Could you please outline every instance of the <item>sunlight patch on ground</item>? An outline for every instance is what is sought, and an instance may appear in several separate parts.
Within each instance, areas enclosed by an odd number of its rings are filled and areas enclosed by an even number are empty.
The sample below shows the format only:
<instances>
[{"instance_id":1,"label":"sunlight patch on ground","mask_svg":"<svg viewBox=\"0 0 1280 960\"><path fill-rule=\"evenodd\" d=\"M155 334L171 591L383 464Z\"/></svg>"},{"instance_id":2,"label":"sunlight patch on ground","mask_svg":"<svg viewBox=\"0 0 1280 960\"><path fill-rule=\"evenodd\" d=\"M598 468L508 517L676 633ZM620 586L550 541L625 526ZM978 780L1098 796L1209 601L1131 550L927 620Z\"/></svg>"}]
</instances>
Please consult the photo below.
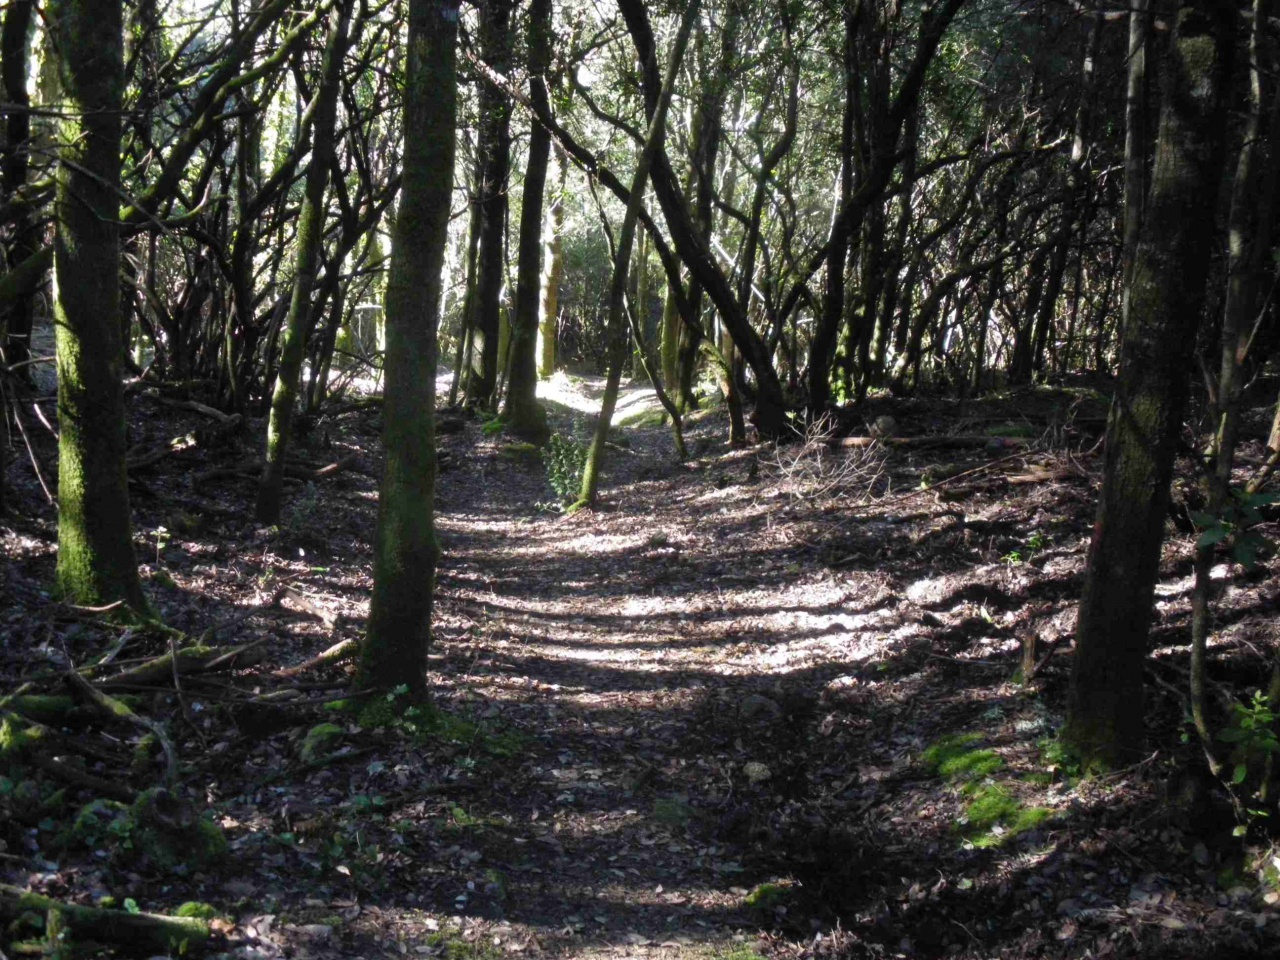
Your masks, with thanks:
<instances>
[{"instance_id":1,"label":"sunlight patch on ground","mask_svg":"<svg viewBox=\"0 0 1280 960\"><path fill-rule=\"evenodd\" d=\"M552 377L538 382L537 395L538 399L562 405L584 415L598 415L600 408L600 402L606 380L598 376L574 376L558 370ZM614 418L620 419L645 407L655 396L651 388L624 382L621 387Z\"/></svg>"}]
</instances>

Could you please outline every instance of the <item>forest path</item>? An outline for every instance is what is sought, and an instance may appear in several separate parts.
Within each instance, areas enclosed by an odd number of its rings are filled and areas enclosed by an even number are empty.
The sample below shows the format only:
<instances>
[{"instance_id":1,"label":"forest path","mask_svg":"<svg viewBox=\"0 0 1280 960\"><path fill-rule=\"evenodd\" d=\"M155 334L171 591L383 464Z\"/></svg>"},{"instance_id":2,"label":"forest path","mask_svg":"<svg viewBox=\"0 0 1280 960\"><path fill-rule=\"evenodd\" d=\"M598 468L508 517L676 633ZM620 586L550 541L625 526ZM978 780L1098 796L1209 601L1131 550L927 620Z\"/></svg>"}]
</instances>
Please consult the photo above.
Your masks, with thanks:
<instances>
[{"instance_id":1,"label":"forest path","mask_svg":"<svg viewBox=\"0 0 1280 960\"><path fill-rule=\"evenodd\" d=\"M759 669L767 634L813 616L800 608L841 602L843 593L734 577L732 554L768 567L766 518L725 510L727 489L694 469L675 468L665 438L652 437L639 449L612 452L604 508L568 517L530 507L547 496L540 464L511 457L501 438L472 451L467 475L445 476L441 489L440 672L433 680L442 697L527 736L507 790L496 790L486 817L510 817L523 835L484 853L502 879L501 913L513 922L528 924L569 954L707 953L756 923L742 902L759 878L744 849L721 836L737 790L754 789L742 771L746 762L777 764L763 739L754 743L753 728L773 726L782 710L775 672ZM637 389L633 404L653 395Z\"/></svg>"}]
</instances>

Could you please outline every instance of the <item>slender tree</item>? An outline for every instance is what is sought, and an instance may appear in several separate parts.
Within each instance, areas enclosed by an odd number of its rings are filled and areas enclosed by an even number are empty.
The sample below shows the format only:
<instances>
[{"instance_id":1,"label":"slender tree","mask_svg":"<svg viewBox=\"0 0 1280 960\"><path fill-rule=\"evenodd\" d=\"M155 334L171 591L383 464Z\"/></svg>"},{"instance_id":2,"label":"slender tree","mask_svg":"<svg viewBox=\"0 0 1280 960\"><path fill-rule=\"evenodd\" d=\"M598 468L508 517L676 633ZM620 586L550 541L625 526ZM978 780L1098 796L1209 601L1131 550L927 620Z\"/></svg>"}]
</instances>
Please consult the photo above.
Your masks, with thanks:
<instances>
[{"instance_id":1,"label":"slender tree","mask_svg":"<svg viewBox=\"0 0 1280 960\"><path fill-rule=\"evenodd\" d=\"M547 435L546 413L535 398L538 375L536 354L539 319L544 194L551 144L550 132L534 117L531 124L520 224L516 301L511 327L509 374L505 411L510 431L519 436L539 440ZM529 82L529 100L544 106L549 105L545 74L551 58L551 0L533 0L528 28Z\"/></svg>"},{"instance_id":2,"label":"slender tree","mask_svg":"<svg viewBox=\"0 0 1280 960\"><path fill-rule=\"evenodd\" d=\"M666 118L680 66L697 13L698 0L691 0L685 11L677 34L673 41L669 61L649 123L642 151L638 159L628 202L614 255L614 262L609 294L609 311L607 333L609 344L609 366L602 406L584 469L580 499L574 507L593 505L598 491L600 467L618 394L622 368L626 359L628 339L625 323L625 297L630 259L645 186L654 160L660 151L666 128Z\"/></svg>"},{"instance_id":3,"label":"slender tree","mask_svg":"<svg viewBox=\"0 0 1280 960\"><path fill-rule=\"evenodd\" d=\"M1177 437L1182 425L1191 357L1203 305L1217 194L1225 155L1225 110L1234 40L1234 7L1212 0L1181 3L1163 71L1163 92L1155 168L1125 300L1120 379L1108 422L1103 486L1089 554L1078 621L1066 736L1088 762L1111 765L1139 756L1144 741L1143 672Z\"/></svg>"},{"instance_id":4,"label":"slender tree","mask_svg":"<svg viewBox=\"0 0 1280 960\"><path fill-rule=\"evenodd\" d=\"M500 368L501 303L505 269L505 236L508 207L508 185L511 147L510 125L511 103L508 93L488 83L481 88L479 99L478 179L477 202L480 206L481 225L477 280L472 328L471 361L466 388L468 402L487 407L492 403L498 386ZM504 75L509 71L511 58L511 17L513 0L485 0L480 6L480 52L485 65Z\"/></svg>"},{"instance_id":5,"label":"slender tree","mask_svg":"<svg viewBox=\"0 0 1280 960\"><path fill-rule=\"evenodd\" d=\"M564 202L568 164L562 148L556 148L558 176L557 190L551 201L543 257L542 297L540 305L538 371L539 377L548 378L555 372L557 357L558 315L559 290L563 274L563 237L565 221Z\"/></svg>"},{"instance_id":6,"label":"slender tree","mask_svg":"<svg viewBox=\"0 0 1280 960\"><path fill-rule=\"evenodd\" d=\"M434 524L434 491L437 466L434 427L437 333L453 179L457 106L456 42L458 27L458 0L409 0L408 48L404 94L404 154L401 196L395 224L392 258L386 298L386 338L384 421L385 463L380 492L373 593L368 627L359 662L358 683L367 689L406 684L416 693L424 693L438 549Z\"/></svg>"},{"instance_id":7,"label":"slender tree","mask_svg":"<svg viewBox=\"0 0 1280 960\"><path fill-rule=\"evenodd\" d=\"M294 283L282 341L281 354L268 425L265 462L256 503L256 518L263 524L276 524L280 519L285 461L299 389L306 344L312 328L312 298L321 258L326 210L325 195L335 151L335 132L341 75L347 44L353 0L343 0L337 5L323 60L320 81L308 110L313 139L298 230Z\"/></svg>"},{"instance_id":8,"label":"slender tree","mask_svg":"<svg viewBox=\"0 0 1280 960\"><path fill-rule=\"evenodd\" d=\"M133 550L125 461L126 445L123 398L119 276L120 272L119 205L121 110L124 89L121 0L53 0L48 11L51 39L57 58L65 109L59 131L54 256L56 345L58 380L59 450L58 584L65 598L82 604L108 604L121 601L138 613L147 610Z\"/></svg>"}]
</instances>

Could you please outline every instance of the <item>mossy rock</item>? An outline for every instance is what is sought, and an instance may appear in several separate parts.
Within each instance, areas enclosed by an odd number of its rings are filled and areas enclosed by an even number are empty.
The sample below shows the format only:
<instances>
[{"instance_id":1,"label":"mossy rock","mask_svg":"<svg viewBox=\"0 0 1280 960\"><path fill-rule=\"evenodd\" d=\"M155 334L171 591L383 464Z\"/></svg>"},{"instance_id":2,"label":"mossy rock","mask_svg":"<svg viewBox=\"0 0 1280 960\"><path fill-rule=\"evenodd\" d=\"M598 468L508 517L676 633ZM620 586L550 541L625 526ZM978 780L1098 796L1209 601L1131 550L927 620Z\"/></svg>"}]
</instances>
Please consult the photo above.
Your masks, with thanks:
<instances>
[{"instance_id":1,"label":"mossy rock","mask_svg":"<svg viewBox=\"0 0 1280 960\"><path fill-rule=\"evenodd\" d=\"M94 800L82 807L69 828L60 837L61 846L104 850L113 858L124 861L142 858L167 871L180 867L200 869L218 861L226 854L229 845L220 827L161 787L143 792L131 806L104 799Z\"/></svg>"},{"instance_id":2,"label":"mossy rock","mask_svg":"<svg viewBox=\"0 0 1280 960\"><path fill-rule=\"evenodd\" d=\"M526 464L541 464L541 449L537 444L530 442L513 442L502 445L499 449L499 454L509 460Z\"/></svg>"},{"instance_id":3,"label":"mossy rock","mask_svg":"<svg viewBox=\"0 0 1280 960\"><path fill-rule=\"evenodd\" d=\"M744 902L746 906L757 913L766 914L772 914L780 907L784 906L791 900L793 892L792 886L784 883L768 882L759 884L750 891L746 897Z\"/></svg>"},{"instance_id":4,"label":"mossy rock","mask_svg":"<svg viewBox=\"0 0 1280 960\"><path fill-rule=\"evenodd\" d=\"M312 727L303 738L298 747L298 753L301 760L308 764L318 762L333 752L338 741L345 736L345 729L333 723L321 723Z\"/></svg>"}]
</instances>

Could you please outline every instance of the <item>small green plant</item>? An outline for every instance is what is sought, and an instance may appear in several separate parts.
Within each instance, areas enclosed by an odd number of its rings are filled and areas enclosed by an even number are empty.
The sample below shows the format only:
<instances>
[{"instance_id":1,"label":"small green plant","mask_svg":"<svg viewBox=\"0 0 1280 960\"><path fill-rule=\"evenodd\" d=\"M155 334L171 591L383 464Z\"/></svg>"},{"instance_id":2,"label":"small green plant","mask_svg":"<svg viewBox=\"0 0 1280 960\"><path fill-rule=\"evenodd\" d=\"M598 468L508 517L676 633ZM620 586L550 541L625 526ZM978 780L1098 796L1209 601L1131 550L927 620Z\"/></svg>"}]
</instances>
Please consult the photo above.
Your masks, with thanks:
<instances>
[{"instance_id":1,"label":"small green plant","mask_svg":"<svg viewBox=\"0 0 1280 960\"><path fill-rule=\"evenodd\" d=\"M155 564L158 570L161 564L161 556L170 539L170 531L164 526L158 526L155 531L156 541L156 555Z\"/></svg>"},{"instance_id":2,"label":"small green plant","mask_svg":"<svg viewBox=\"0 0 1280 960\"><path fill-rule=\"evenodd\" d=\"M1233 704L1233 718L1230 726L1218 734L1218 740L1234 745L1231 756L1232 768L1231 782L1234 787L1242 787L1251 780L1255 783L1264 778L1267 760L1280 752L1280 742L1276 735L1277 715L1268 695L1260 690L1255 692L1248 703ZM1265 808L1249 806L1242 803L1247 821L1235 827L1234 835L1243 836L1248 832L1249 824L1256 820L1270 816Z\"/></svg>"},{"instance_id":3,"label":"small green plant","mask_svg":"<svg viewBox=\"0 0 1280 960\"><path fill-rule=\"evenodd\" d=\"M1060 739L1055 737L1045 737L1037 742L1041 752L1041 759L1046 768L1048 773L1059 772L1069 779L1078 778L1081 774L1081 766L1079 756L1070 746Z\"/></svg>"},{"instance_id":4,"label":"small green plant","mask_svg":"<svg viewBox=\"0 0 1280 960\"><path fill-rule=\"evenodd\" d=\"M501 433L505 430L506 423L501 414L489 410L477 409L477 415L481 422L481 431L484 436L491 437Z\"/></svg>"},{"instance_id":5,"label":"small green plant","mask_svg":"<svg viewBox=\"0 0 1280 960\"><path fill-rule=\"evenodd\" d=\"M551 436L543 450L543 456L548 482L562 503L569 503L575 501L580 493L588 451L586 446L569 437L556 433Z\"/></svg>"},{"instance_id":6,"label":"small green plant","mask_svg":"<svg viewBox=\"0 0 1280 960\"><path fill-rule=\"evenodd\" d=\"M1000 558L1002 562L1009 566L1017 566L1023 563L1029 563L1036 555L1047 547L1050 541L1049 537L1041 531L1037 530L1031 533L1023 544L1017 549L1012 550Z\"/></svg>"},{"instance_id":7,"label":"small green plant","mask_svg":"<svg viewBox=\"0 0 1280 960\"><path fill-rule=\"evenodd\" d=\"M477 722L466 717L414 702L406 685L400 685L381 697L372 700L358 708L357 719L360 726L369 729L392 729L420 743L444 744L473 753L481 753L492 758L508 758L518 755L525 747L524 737L516 731L495 729L483 721ZM465 756L456 762L462 767L475 762ZM339 705L345 709L352 709L356 706L348 700Z\"/></svg>"},{"instance_id":8,"label":"small green plant","mask_svg":"<svg viewBox=\"0 0 1280 960\"><path fill-rule=\"evenodd\" d=\"M1247 569L1253 569L1262 551L1274 548L1274 543L1257 531L1256 527L1264 521L1260 508L1280 501L1280 493L1250 493L1234 487L1230 492L1231 499L1218 514L1203 512L1192 515L1192 521L1200 531L1196 546L1201 547L1225 544L1234 560Z\"/></svg>"}]
</instances>

